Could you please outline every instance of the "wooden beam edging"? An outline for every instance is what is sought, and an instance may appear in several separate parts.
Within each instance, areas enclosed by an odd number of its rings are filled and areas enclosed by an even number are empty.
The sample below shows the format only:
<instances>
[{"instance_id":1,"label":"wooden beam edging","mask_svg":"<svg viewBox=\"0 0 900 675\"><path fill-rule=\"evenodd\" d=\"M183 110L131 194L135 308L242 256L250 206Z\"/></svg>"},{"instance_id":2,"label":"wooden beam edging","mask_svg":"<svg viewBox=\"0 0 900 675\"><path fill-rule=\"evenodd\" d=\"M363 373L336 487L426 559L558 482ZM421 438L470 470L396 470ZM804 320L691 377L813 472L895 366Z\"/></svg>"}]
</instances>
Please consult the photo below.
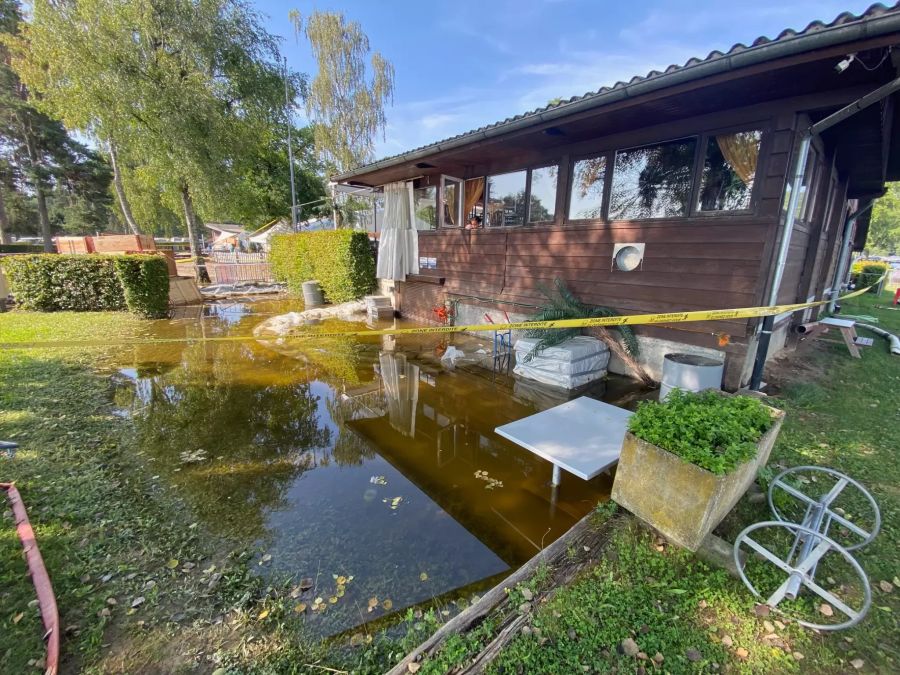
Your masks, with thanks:
<instances>
[{"instance_id":1,"label":"wooden beam edging","mask_svg":"<svg viewBox=\"0 0 900 675\"><path fill-rule=\"evenodd\" d=\"M507 589L511 589L531 576L542 563L549 562L564 554L570 545L592 528L590 520L596 515L593 509L557 540L539 552L518 569L495 586L477 601L442 626L427 639L401 659L386 675L408 675L409 671L408 666L437 651L451 635L464 632L483 620L507 598ZM614 522L618 518L614 517L602 525ZM522 624L516 623L517 628Z\"/></svg>"}]
</instances>

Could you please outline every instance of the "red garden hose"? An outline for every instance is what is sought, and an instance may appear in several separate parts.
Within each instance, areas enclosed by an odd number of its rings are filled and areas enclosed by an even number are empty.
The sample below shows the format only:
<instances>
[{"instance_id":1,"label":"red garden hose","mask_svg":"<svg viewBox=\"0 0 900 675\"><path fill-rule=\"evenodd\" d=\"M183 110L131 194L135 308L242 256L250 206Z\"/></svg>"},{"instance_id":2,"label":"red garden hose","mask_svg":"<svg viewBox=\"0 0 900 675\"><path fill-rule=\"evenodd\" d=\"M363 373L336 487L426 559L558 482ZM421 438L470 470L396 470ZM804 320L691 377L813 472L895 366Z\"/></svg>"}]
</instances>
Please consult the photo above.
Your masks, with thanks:
<instances>
[{"instance_id":1,"label":"red garden hose","mask_svg":"<svg viewBox=\"0 0 900 675\"><path fill-rule=\"evenodd\" d=\"M45 631L44 637L47 649L45 675L56 675L58 671L59 649L59 621L58 610L50 579L37 544L34 532L30 524L24 504L14 483L0 483L0 489L5 490L13 512L18 536L23 546L30 575L35 589Z\"/></svg>"}]
</instances>

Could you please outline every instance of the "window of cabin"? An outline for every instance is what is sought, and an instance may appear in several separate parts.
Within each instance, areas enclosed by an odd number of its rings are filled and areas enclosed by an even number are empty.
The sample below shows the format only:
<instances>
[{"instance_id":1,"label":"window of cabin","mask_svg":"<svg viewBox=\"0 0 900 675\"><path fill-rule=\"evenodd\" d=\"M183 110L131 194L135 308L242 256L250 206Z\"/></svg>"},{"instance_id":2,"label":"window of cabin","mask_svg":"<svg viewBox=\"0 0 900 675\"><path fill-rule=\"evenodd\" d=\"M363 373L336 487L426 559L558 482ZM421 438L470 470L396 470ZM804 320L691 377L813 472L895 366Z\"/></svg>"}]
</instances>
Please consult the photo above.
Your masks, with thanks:
<instances>
[{"instance_id":1,"label":"window of cabin","mask_svg":"<svg viewBox=\"0 0 900 675\"><path fill-rule=\"evenodd\" d=\"M531 170L531 176L529 196L528 223L534 223L554 221L557 191L558 166L554 165Z\"/></svg>"},{"instance_id":2,"label":"window of cabin","mask_svg":"<svg viewBox=\"0 0 900 675\"><path fill-rule=\"evenodd\" d=\"M463 181L459 179L448 176L442 176L441 181L442 227L461 227L463 223Z\"/></svg>"},{"instance_id":3,"label":"window of cabin","mask_svg":"<svg viewBox=\"0 0 900 675\"><path fill-rule=\"evenodd\" d=\"M699 211L737 211L750 209L751 197L757 169L762 132L757 130L738 132L707 136L698 201Z\"/></svg>"},{"instance_id":4,"label":"window of cabin","mask_svg":"<svg viewBox=\"0 0 900 675\"><path fill-rule=\"evenodd\" d=\"M608 218L612 220L627 220L685 216L690 208L693 181L692 177L697 138L687 138L641 147L616 151Z\"/></svg>"},{"instance_id":5,"label":"window of cabin","mask_svg":"<svg viewBox=\"0 0 900 675\"><path fill-rule=\"evenodd\" d=\"M499 227L520 226L525 223L526 213L526 202L527 170L522 170L488 177L487 185L488 189L486 204L487 218L484 224L488 227Z\"/></svg>"},{"instance_id":6,"label":"window of cabin","mask_svg":"<svg viewBox=\"0 0 900 675\"><path fill-rule=\"evenodd\" d=\"M437 228L437 189L434 185L416 188L413 193L415 225L417 230L433 230Z\"/></svg>"},{"instance_id":7,"label":"window of cabin","mask_svg":"<svg viewBox=\"0 0 900 675\"><path fill-rule=\"evenodd\" d=\"M467 225L474 218L484 225L484 207L485 177L479 177L477 178L469 179L465 181L465 191L464 220Z\"/></svg>"},{"instance_id":8,"label":"window of cabin","mask_svg":"<svg viewBox=\"0 0 900 675\"><path fill-rule=\"evenodd\" d=\"M806 165L803 177L800 183L795 212L795 220L799 222L803 222L807 219L811 198L811 189L814 183L815 174L817 166L817 155L814 149L810 146Z\"/></svg>"},{"instance_id":9,"label":"window of cabin","mask_svg":"<svg viewBox=\"0 0 900 675\"><path fill-rule=\"evenodd\" d=\"M607 163L607 156L605 155L575 161L573 167L569 199L568 220L600 219L602 215Z\"/></svg>"}]
</instances>

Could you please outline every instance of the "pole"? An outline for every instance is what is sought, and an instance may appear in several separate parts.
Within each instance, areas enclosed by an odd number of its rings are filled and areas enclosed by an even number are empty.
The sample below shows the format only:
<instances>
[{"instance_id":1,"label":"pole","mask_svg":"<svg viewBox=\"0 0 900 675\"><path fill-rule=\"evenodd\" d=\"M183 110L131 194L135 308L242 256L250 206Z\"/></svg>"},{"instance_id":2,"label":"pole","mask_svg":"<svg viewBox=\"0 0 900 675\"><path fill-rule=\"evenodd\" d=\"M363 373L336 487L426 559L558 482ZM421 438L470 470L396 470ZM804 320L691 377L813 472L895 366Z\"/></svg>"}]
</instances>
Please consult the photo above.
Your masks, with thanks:
<instances>
[{"instance_id":1,"label":"pole","mask_svg":"<svg viewBox=\"0 0 900 675\"><path fill-rule=\"evenodd\" d=\"M293 120L292 111L292 106L289 95L287 60L284 56L284 70L285 100L288 118L287 123L287 139L291 193L291 226L293 230L297 230L297 211L295 181L294 170L294 162L292 148L292 124Z\"/></svg>"}]
</instances>

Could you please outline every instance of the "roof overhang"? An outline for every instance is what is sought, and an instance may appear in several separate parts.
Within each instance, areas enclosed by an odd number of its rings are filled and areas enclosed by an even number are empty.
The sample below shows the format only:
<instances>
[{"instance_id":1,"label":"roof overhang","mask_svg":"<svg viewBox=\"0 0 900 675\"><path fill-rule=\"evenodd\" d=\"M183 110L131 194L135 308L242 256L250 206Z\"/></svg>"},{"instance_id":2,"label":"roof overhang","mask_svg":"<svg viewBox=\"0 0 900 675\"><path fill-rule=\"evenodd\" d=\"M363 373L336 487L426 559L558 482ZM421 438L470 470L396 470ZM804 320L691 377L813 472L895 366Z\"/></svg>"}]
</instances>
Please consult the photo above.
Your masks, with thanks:
<instances>
[{"instance_id":1,"label":"roof overhang","mask_svg":"<svg viewBox=\"0 0 900 675\"><path fill-rule=\"evenodd\" d=\"M830 24L813 23L800 33L787 31L774 40L759 39L749 47L737 45L725 54L714 52L702 60L695 59L680 67L672 66L663 73L657 72L590 94L515 117L335 176L332 181L357 185L378 185L431 173L465 173L465 167L478 166L487 154L497 158L510 157L590 138L724 110L826 91L878 85L894 73L890 61L873 72L855 66L839 74L834 67L837 60L850 53L862 53L900 43L900 12L875 5L860 16L843 15ZM433 165L423 170L421 163Z\"/></svg>"}]
</instances>

